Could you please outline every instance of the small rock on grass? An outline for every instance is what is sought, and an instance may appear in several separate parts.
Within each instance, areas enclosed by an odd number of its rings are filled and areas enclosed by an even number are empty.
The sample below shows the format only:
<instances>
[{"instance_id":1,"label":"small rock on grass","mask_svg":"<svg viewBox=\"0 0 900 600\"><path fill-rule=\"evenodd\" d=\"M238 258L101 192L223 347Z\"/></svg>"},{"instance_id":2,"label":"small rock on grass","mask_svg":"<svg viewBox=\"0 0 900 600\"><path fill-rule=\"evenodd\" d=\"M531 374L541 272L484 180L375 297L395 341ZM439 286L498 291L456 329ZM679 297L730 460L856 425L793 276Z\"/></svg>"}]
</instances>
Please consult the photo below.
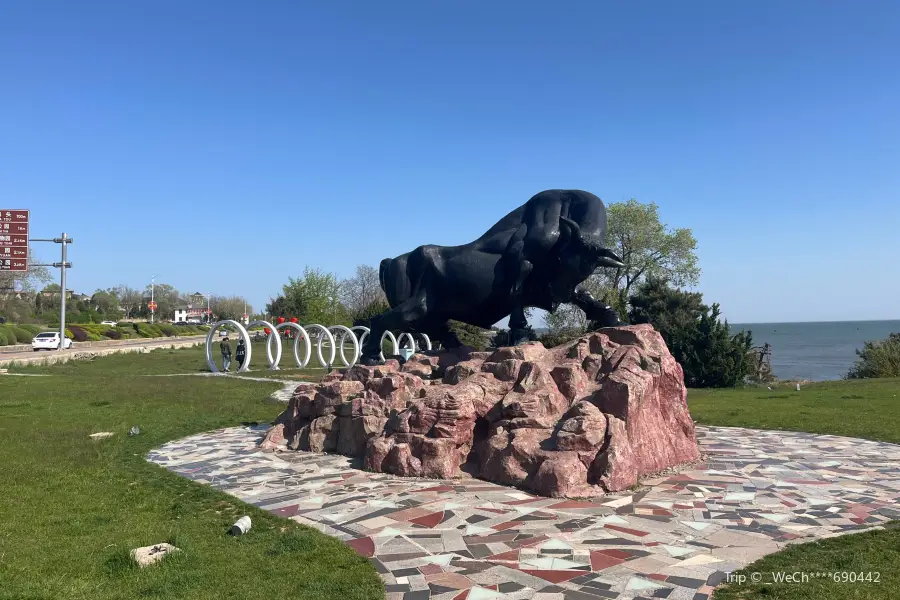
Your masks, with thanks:
<instances>
[{"instance_id":1,"label":"small rock on grass","mask_svg":"<svg viewBox=\"0 0 900 600\"><path fill-rule=\"evenodd\" d=\"M89 437L96 440L105 439L114 436L114 432L97 432L89 435Z\"/></svg>"},{"instance_id":2,"label":"small rock on grass","mask_svg":"<svg viewBox=\"0 0 900 600\"><path fill-rule=\"evenodd\" d=\"M180 549L167 543L161 543L155 545L143 547L132 550L131 555L141 568L155 563L161 560L169 553L180 551Z\"/></svg>"}]
</instances>

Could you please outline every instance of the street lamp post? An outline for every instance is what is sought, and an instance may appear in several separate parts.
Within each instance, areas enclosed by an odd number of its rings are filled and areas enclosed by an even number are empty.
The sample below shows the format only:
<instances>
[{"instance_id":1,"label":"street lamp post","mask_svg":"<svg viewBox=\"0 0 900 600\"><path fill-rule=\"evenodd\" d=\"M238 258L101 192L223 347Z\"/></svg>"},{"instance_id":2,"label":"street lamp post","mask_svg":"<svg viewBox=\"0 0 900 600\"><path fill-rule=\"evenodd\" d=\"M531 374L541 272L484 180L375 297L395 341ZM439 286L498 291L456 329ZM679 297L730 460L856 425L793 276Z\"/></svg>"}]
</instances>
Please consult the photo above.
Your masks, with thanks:
<instances>
[{"instance_id":1,"label":"street lamp post","mask_svg":"<svg viewBox=\"0 0 900 600\"><path fill-rule=\"evenodd\" d=\"M155 274L151 278L151 306L150 310L151 314L151 325L154 321L154 312L155 314L154 300Z\"/></svg>"}]
</instances>

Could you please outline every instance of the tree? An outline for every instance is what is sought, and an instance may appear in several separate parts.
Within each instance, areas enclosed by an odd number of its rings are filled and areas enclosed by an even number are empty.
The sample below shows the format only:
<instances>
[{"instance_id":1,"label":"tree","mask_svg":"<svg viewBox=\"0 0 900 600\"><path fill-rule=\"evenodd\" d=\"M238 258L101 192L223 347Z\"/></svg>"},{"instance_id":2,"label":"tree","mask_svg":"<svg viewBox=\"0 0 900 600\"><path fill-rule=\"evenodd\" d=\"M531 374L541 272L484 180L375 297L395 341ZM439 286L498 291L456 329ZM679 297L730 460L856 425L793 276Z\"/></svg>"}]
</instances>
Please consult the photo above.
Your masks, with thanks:
<instances>
[{"instance_id":1,"label":"tree","mask_svg":"<svg viewBox=\"0 0 900 600\"><path fill-rule=\"evenodd\" d=\"M145 316L150 316L148 304L151 299L156 302L157 306L155 313L157 319L172 319L174 316L174 311L177 306L181 304L181 295L173 286L163 283L149 285L145 288L140 308L136 313Z\"/></svg>"},{"instance_id":2,"label":"tree","mask_svg":"<svg viewBox=\"0 0 900 600\"><path fill-rule=\"evenodd\" d=\"M711 309L702 302L702 294L683 291L670 286L661 278L651 277L640 286L630 300L629 320L632 324L649 323L663 336L671 353L680 363L686 357L695 343L695 337L701 317Z\"/></svg>"},{"instance_id":3,"label":"tree","mask_svg":"<svg viewBox=\"0 0 900 600\"><path fill-rule=\"evenodd\" d=\"M36 265L39 261L35 257L34 249L29 245L28 254L28 264L26 272L0 272L0 293L17 291L26 292L32 292L40 288L42 284L46 284L52 280L51 274L48 268Z\"/></svg>"},{"instance_id":4,"label":"tree","mask_svg":"<svg viewBox=\"0 0 900 600\"><path fill-rule=\"evenodd\" d=\"M371 328L371 319L389 310L390 306L386 300L387 299L378 299L356 312L353 316L353 326L362 326Z\"/></svg>"},{"instance_id":5,"label":"tree","mask_svg":"<svg viewBox=\"0 0 900 600\"><path fill-rule=\"evenodd\" d=\"M341 294L341 286L336 276L332 273L326 273L319 270L306 267L301 278L289 278L288 283L283 286L283 295L288 305L304 307L304 313L296 316L306 323L317 323L329 326L338 324L347 325L352 321L348 311L340 302Z\"/></svg>"},{"instance_id":6,"label":"tree","mask_svg":"<svg viewBox=\"0 0 900 600\"><path fill-rule=\"evenodd\" d=\"M751 356L752 336L748 330L731 335L727 320L720 321L720 306L714 303L711 308L702 303L702 294L685 292L671 287L661 280L654 278L642 283L631 299L631 308L630 318L633 324L650 323L660 332L674 358L681 364L684 374L685 384L689 387L732 387L743 382L754 369Z\"/></svg>"},{"instance_id":7,"label":"tree","mask_svg":"<svg viewBox=\"0 0 900 600\"><path fill-rule=\"evenodd\" d=\"M287 319L293 317L298 318L306 312L306 308L302 301L302 298L293 297L289 299L284 296L279 296L269 301L265 308L266 313L275 317L283 317Z\"/></svg>"},{"instance_id":8,"label":"tree","mask_svg":"<svg viewBox=\"0 0 900 600\"><path fill-rule=\"evenodd\" d=\"M891 333L887 339L880 341L866 341L862 350L856 350L857 361L844 378L849 379L893 377L900 377L900 333Z\"/></svg>"},{"instance_id":9,"label":"tree","mask_svg":"<svg viewBox=\"0 0 900 600\"><path fill-rule=\"evenodd\" d=\"M368 265L357 265L355 276L341 282L341 301L355 318L362 312L379 302L386 303L386 297L380 285L379 271Z\"/></svg>"},{"instance_id":10,"label":"tree","mask_svg":"<svg viewBox=\"0 0 900 600\"><path fill-rule=\"evenodd\" d=\"M118 313L118 301L114 294L113 294L108 291L98 290L91 296L91 304L99 313L112 316Z\"/></svg>"},{"instance_id":11,"label":"tree","mask_svg":"<svg viewBox=\"0 0 900 600\"><path fill-rule=\"evenodd\" d=\"M483 329L477 326L457 321L450 320L450 328L457 336L460 341L464 345L473 347L479 350L484 350L487 346L490 338L491 330Z\"/></svg>"},{"instance_id":12,"label":"tree","mask_svg":"<svg viewBox=\"0 0 900 600\"><path fill-rule=\"evenodd\" d=\"M123 284L121 284L107 290L108 293L116 298L119 304L120 309L123 311L125 318L133 318L139 314L143 299L143 295L139 290Z\"/></svg>"},{"instance_id":13,"label":"tree","mask_svg":"<svg viewBox=\"0 0 900 600\"><path fill-rule=\"evenodd\" d=\"M677 287L695 285L699 282L700 270L696 253L696 241L690 229L684 228L672 229L660 222L658 207L655 203L643 204L633 198L625 202L608 204L608 223L605 244L623 259L625 267L618 269L602 269L591 277L582 285L596 297L614 308L622 318L628 312L628 303L635 287L650 278L662 278ZM588 324L579 308L563 306L558 310L560 316L546 319L551 332L564 329L586 331Z\"/></svg>"},{"instance_id":14,"label":"tree","mask_svg":"<svg viewBox=\"0 0 900 600\"><path fill-rule=\"evenodd\" d=\"M252 312L252 306L245 298L238 296L232 296L228 297L222 296L212 296L210 299L210 307L219 320L241 320L246 309L248 314Z\"/></svg>"}]
</instances>

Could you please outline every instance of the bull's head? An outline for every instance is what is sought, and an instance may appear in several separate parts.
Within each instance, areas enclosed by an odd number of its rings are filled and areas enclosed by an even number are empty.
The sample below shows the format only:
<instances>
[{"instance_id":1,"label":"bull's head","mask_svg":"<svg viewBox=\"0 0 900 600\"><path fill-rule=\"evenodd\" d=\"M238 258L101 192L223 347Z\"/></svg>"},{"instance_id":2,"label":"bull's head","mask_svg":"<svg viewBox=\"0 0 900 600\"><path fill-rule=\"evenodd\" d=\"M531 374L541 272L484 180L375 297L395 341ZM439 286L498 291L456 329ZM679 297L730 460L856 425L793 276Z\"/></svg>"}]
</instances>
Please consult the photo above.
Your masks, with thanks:
<instances>
[{"instance_id":1,"label":"bull's head","mask_svg":"<svg viewBox=\"0 0 900 600\"><path fill-rule=\"evenodd\" d=\"M616 268L621 268L625 266L621 258L603 245L603 240L594 235L582 232L579 224L569 218L560 216L560 225L569 230L563 254L574 255L585 258L584 262L588 264L591 271L599 267Z\"/></svg>"}]
</instances>

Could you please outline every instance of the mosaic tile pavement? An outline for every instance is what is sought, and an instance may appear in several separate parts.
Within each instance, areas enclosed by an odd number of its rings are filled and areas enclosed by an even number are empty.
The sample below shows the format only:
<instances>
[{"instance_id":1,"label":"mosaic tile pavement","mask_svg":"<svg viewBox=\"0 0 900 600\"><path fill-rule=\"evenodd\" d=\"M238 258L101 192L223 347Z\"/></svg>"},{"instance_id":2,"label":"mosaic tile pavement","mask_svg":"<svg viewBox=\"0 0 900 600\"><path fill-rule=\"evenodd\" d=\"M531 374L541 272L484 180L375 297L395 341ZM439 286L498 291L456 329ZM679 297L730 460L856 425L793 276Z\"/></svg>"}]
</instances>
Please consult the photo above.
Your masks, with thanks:
<instances>
[{"instance_id":1,"label":"mosaic tile pavement","mask_svg":"<svg viewBox=\"0 0 900 600\"><path fill-rule=\"evenodd\" d=\"M385 581L388 600L479 600L495 598L546 600L577 600L667 598L671 600L706 600L726 574L789 544L871 528L900 516L900 446L843 437L734 428L698 427L697 436L709 460L691 470L647 480L641 489L588 501L549 499L474 479L448 480L407 479L357 470L349 457L295 452L262 453L255 446L268 426L224 429L169 443L148 455L149 460L197 482L209 484L246 502L340 538L372 562Z\"/></svg>"}]
</instances>

